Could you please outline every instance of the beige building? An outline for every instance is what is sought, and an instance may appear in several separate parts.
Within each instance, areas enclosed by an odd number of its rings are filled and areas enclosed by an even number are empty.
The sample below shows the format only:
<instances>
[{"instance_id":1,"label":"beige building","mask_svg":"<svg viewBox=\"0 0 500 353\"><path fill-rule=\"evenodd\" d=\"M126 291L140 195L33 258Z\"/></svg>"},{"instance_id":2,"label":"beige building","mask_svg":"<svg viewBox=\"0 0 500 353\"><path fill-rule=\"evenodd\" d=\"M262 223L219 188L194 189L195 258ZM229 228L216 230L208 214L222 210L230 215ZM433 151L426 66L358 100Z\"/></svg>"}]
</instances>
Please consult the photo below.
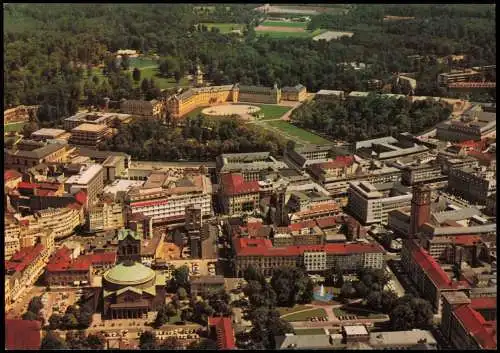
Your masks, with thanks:
<instances>
[{"instance_id":1,"label":"beige building","mask_svg":"<svg viewBox=\"0 0 500 353\"><path fill-rule=\"evenodd\" d=\"M446 176L442 172L440 165L433 163L427 163L423 164L414 166L407 166L403 168L402 180L405 185L413 185L421 183L427 183L441 181L446 180Z\"/></svg>"},{"instance_id":2,"label":"beige building","mask_svg":"<svg viewBox=\"0 0 500 353\"><path fill-rule=\"evenodd\" d=\"M482 76L481 73L471 69L461 70L462 71L457 70L447 73L443 73L438 75L437 82L439 86L445 87L452 83L475 81L481 80Z\"/></svg>"},{"instance_id":3,"label":"beige building","mask_svg":"<svg viewBox=\"0 0 500 353\"><path fill-rule=\"evenodd\" d=\"M27 225L25 231L29 233L36 230L52 229L54 232L55 239L62 238L72 234L77 226L84 224L84 211L82 206L76 204L72 204L67 207L61 208L50 208L36 212L36 214L25 217L17 216L19 223Z\"/></svg>"},{"instance_id":4,"label":"beige building","mask_svg":"<svg viewBox=\"0 0 500 353\"><path fill-rule=\"evenodd\" d=\"M292 87L288 86L283 87L281 91L282 92L282 96L280 97L284 100L293 101L303 101L307 96L307 91L306 87L300 84L297 85Z\"/></svg>"},{"instance_id":5,"label":"beige building","mask_svg":"<svg viewBox=\"0 0 500 353\"><path fill-rule=\"evenodd\" d=\"M348 190L349 200L348 207L349 211L365 224L380 223L387 224L388 220L388 213L392 211L400 208L409 206L412 198L411 192L406 188L394 183L378 184L373 184L364 181L358 182L351 182Z\"/></svg>"},{"instance_id":6,"label":"beige building","mask_svg":"<svg viewBox=\"0 0 500 353\"><path fill-rule=\"evenodd\" d=\"M97 148L98 145L111 135L111 129L105 125L84 123L76 127L71 130L71 137L69 141L71 144Z\"/></svg>"},{"instance_id":7,"label":"beige building","mask_svg":"<svg viewBox=\"0 0 500 353\"><path fill-rule=\"evenodd\" d=\"M340 101L345 99L344 91L338 90L326 90L322 89L315 94L315 98L316 100L329 101Z\"/></svg>"},{"instance_id":8,"label":"beige building","mask_svg":"<svg viewBox=\"0 0 500 353\"><path fill-rule=\"evenodd\" d=\"M139 213L152 218L153 223L163 223L180 222L184 221L185 215L185 208L192 204L201 206L202 210L202 215L205 217L213 215L212 206L212 186L208 177L204 175L194 175L182 177L171 177L167 173L157 172L151 174L145 184L141 187L132 188L128 193L126 200L128 205L128 217Z\"/></svg>"},{"instance_id":9,"label":"beige building","mask_svg":"<svg viewBox=\"0 0 500 353\"><path fill-rule=\"evenodd\" d=\"M66 161L67 149L66 145L58 144L48 144L44 146L30 150L15 149L13 150L4 150L4 169L14 169L20 172L26 171L28 169L41 163L60 162Z\"/></svg>"},{"instance_id":10,"label":"beige building","mask_svg":"<svg viewBox=\"0 0 500 353\"><path fill-rule=\"evenodd\" d=\"M161 101L155 100L148 101L144 100L124 100L120 105L120 109L122 113L137 116L149 117L154 118L160 118L163 111L163 104Z\"/></svg>"},{"instance_id":11,"label":"beige building","mask_svg":"<svg viewBox=\"0 0 500 353\"><path fill-rule=\"evenodd\" d=\"M106 199L95 204L90 207L87 216L87 227L90 232L104 231L123 228L125 224L125 213L123 204L114 202Z\"/></svg>"},{"instance_id":12,"label":"beige building","mask_svg":"<svg viewBox=\"0 0 500 353\"><path fill-rule=\"evenodd\" d=\"M65 130L61 129L42 128L32 133L30 137L34 140L37 141L44 141L50 139L59 139L63 138L67 134Z\"/></svg>"},{"instance_id":13,"label":"beige building","mask_svg":"<svg viewBox=\"0 0 500 353\"><path fill-rule=\"evenodd\" d=\"M75 194L80 191L84 191L86 193L88 202L89 205L96 201L99 195L103 192L104 186L104 169L101 165L97 164L92 164L88 166L78 174L70 177L66 180L64 186L66 191L72 194Z\"/></svg>"}]
</instances>

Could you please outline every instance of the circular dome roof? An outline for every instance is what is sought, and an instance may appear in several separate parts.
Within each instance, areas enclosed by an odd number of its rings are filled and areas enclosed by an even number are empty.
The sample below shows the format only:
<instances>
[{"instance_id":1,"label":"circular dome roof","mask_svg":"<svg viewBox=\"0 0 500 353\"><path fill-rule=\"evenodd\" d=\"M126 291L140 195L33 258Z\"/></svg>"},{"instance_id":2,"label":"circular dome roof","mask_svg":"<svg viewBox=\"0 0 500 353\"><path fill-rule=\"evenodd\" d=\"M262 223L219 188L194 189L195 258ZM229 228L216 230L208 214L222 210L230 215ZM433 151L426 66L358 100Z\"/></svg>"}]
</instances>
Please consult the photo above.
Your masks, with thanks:
<instances>
[{"instance_id":1,"label":"circular dome roof","mask_svg":"<svg viewBox=\"0 0 500 353\"><path fill-rule=\"evenodd\" d=\"M123 285L136 285L144 283L154 279L155 275L154 271L140 263L134 262L132 263L121 263L115 266L109 270L104 274L104 279L109 282L114 284Z\"/></svg>"}]
</instances>

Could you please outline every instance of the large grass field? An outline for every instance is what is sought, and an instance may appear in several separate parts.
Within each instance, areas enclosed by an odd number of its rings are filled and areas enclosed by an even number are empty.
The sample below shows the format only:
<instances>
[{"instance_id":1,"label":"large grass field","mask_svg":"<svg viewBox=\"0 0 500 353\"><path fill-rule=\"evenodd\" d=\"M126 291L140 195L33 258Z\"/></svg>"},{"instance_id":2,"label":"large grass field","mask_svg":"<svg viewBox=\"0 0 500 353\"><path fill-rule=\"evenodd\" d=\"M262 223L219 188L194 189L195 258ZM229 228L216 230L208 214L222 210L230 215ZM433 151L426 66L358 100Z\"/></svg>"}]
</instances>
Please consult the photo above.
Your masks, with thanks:
<instances>
[{"instance_id":1,"label":"large grass field","mask_svg":"<svg viewBox=\"0 0 500 353\"><path fill-rule=\"evenodd\" d=\"M276 105L257 104L261 108L260 112L264 113L264 118L260 120L263 120L278 119L290 110L292 109L291 107L287 107Z\"/></svg>"},{"instance_id":2,"label":"large grass field","mask_svg":"<svg viewBox=\"0 0 500 353\"><path fill-rule=\"evenodd\" d=\"M299 140L313 144L320 144L318 145L326 144L330 144L331 142L319 136L297 127L285 121L269 121L271 122L266 122L266 124L277 129L282 131L292 137L297 137Z\"/></svg>"},{"instance_id":3,"label":"large grass field","mask_svg":"<svg viewBox=\"0 0 500 353\"><path fill-rule=\"evenodd\" d=\"M140 69L141 73L141 81L138 83L134 83L136 88L144 78L149 78L147 79L153 78L156 84L160 89L164 89L178 86L185 87L189 86L189 80L184 76L180 81L178 85L173 77L167 78L159 76L159 71L157 67L150 67L146 68Z\"/></svg>"},{"instance_id":4,"label":"large grass field","mask_svg":"<svg viewBox=\"0 0 500 353\"><path fill-rule=\"evenodd\" d=\"M243 24L233 23L201 23L206 26L207 26L210 31L212 27L215 27L219 29L221 33L229 33L233 30L239 30L243 31L244 27L244 25Z\"/></svg>"},{"instance_id":5,"label":"large grass field","mask_svg":"<svg viewBox=\"0 0 500 353\"><path fill-rule=\"evenodd\" d=\"M24 126L27 122L14 122L16 123L12 123L6 124L4 126L4 132L18 132L22 130Z\"/></svg>"},{"instance_id":6,"label":"large grass field","mask_svg":"<svg viewBox=\"0 0 500 353\"><path fill-rule=\"evenodd\" d=\"M284 320L289 322L306 321L313 317L327 317L327 314L325 310L320 308L316 308L318 309L314 309L302 312L294 313L283 317Z\"/></svg>"},{"instance_id":7,"label":"large grass field","mask_svg":"<svg viewBox=\"0 0 500 353\"><path fill-rule=\"evenodd\" d=\"M275 21L264 21L264 22L260 24L263 26L268 26L287 27L302 28L306 28L307 26L307 22L295 22Z\"/></svg>"},{"instance_id":8,"label":"large grass field","mask_svg":"<svg viewBox=\"0 0 500 353\"><path fill-rule=\"evenodd\" d=\"M256 31L257 35L262 36L267 35L272 38L280 39L285 38L311 38L320 34L326 31L327 30L321 29L316 29L315 31L295 32L290 32L268 31Z\"/></svg>"}]
</instances>

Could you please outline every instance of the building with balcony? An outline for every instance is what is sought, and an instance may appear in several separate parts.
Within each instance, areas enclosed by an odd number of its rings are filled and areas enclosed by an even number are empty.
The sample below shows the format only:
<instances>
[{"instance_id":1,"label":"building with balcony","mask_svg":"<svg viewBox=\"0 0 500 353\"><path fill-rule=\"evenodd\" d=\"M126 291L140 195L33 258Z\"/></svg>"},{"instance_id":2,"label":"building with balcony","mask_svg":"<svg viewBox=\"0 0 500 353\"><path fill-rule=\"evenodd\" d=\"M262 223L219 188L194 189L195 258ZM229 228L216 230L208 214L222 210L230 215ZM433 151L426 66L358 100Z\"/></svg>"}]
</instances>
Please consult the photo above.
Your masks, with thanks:
<instances>
[{"instance_id":1,"label":"building with balcony","mask_svg":"<svg viewBox=\"0 0 500 353\"><path fill-rule=\"evenodd\" d=\"M87 227L90 232L106 231L110 230L123 228L125 225L125 215L124 208L122 203L118 203L108 199L105 199L89 207L86 217L87 217Z\"/></svg>"},{"instance_id":2,"label":"building with balcony","mask_svg":"<svg viewBox=\"0 0 500 353\"><path fill-rule=\"evenodd\" d=\"M71 130L71 136L69 142L73 145L81 146L86 147L93 148L97 149L97 146L107 138L111 136L112 132L110 128L105 125L97 124L92 124L84 123L79 125Z\"/></svg>"},{"instance_id":3,"label":"building with balcony","mask_svg":"<svg viewBox=\"0 0 500 353\"><path fill-rule=\"evenodd\" d=\"M172 177L165 173L157 172L151 174L146 182L140 187L135 187L130 190L126 197L126 202L128 210L127 217L140 213L146 216L151 217L154 224L163 223L184 222L186 206L193 204L201 206L203 218L213 214L212 205L212 185L208 177L204 175L193 175L182 177Z\"/></svg>"}]
</instances>

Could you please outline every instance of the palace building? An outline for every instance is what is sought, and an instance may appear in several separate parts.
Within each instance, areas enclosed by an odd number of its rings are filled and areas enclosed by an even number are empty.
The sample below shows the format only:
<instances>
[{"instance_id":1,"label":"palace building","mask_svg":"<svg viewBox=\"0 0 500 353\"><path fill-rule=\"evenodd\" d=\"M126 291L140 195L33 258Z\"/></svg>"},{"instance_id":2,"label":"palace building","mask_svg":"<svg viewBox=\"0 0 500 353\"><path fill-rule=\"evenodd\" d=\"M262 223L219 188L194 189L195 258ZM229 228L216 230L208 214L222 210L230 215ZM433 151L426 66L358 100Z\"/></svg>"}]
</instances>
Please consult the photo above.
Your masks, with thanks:
<instances>
[{"instance_id":1,"label":"palace building","mask_svg":"<svg viewBox=\"0 0 500 353\"><path fill-rule=\"evenodd\" d=\"M172 118L178 118L188 113L198 107L229 102L233 103L240 102L267 103L268 104L279 104L282 99L294 101L300 101L305 99L307 92L306 88L299 84L293 87L284 87L282 96L282 89L275 84L273 87L249 86L235 84L231 85L214 86L191 88L182 93L171 96L167 101L167 110Z\"/></svg>"}]
</instances>

